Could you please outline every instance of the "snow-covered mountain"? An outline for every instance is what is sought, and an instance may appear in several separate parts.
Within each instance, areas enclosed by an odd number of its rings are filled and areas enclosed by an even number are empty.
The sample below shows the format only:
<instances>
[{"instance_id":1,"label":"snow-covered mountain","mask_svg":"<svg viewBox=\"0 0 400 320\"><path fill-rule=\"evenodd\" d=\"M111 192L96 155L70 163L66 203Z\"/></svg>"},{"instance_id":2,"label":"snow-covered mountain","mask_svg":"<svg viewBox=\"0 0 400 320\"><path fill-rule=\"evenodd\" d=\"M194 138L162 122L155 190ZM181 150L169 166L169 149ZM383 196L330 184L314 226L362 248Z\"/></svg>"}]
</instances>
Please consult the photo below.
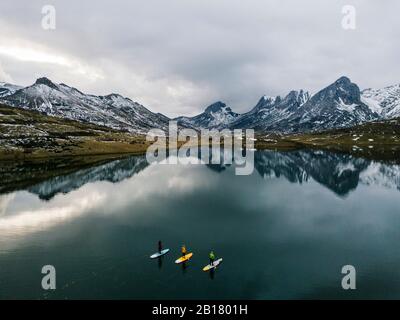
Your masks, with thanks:
<instances>
[{"instance_id":1,"label":"snow-covered mountain","mask_svg":"<svg viewBox=\"0 0 400 320\"><path fill-rule=\"evenodd\" d=\"M361 123L378 119L379 115L371 110L366 104L361 101L360 91L357 85L353 83L346 77L341 77L332 84L318 92L311 97L309 93L302 90L298 91L292 91L283 99L279 96L274 98L268 97L262 97L256 106L249 112L242 115L238 120L231 124L232 128L238 127L243 128L253 128L257 131L272 132L293 132L316 131L335 128L354 126Z\"/></svg>"},{"instance_id":2,"label":"snow-covered mountain","mask_svg":"<svg viewBox=\"0 0 400 320\"><path fill-rule=\"evenodd\" d=\"M304 104L302 112L289 119L294 126L297 124L298 131L311 130L316 131L334 128L347 127L353 126L365 122L375 120L380 116L377 113L372 111L366 104L362 102L359 88L356 84L352 83L348 77L341 77L332 84L312 96L308 102Z\"/></svg>"},{"instance_id":3,"label":"snow-covered mountain","mask_svg":"<svg viewBox=\"0 0 400 320\"><path fill-rule=\"evenodd\" d=\"M382 118L387 119L398 117L400 117L400 84L390 86L380 89L366 89L361 92L361 100L366 104L373 110L379 114Z\"/></svg>"},{"instance_id":4,"label":"snow-covered mountain","mask_svg":"<svg viewBox=\"0 0 400 320\"><path fill-rule=\"evenodd\" d=\"M19 86L3 82L0 82L0 98L8 96L12 94L16 91L22 88L23 87Z\"/></svg>"},{"instance_id":5,"label":"snow-covered mountain","mask_svg":"<svg viewBox=\"0 0 400 320\"><path fill-rule=\"evenodd\" d=\"M230 107L227 107L225 103L219 101L207 107L204 112L196 116L192 117L186 117L182 116L175 119L179 124L185 127L189 127L199 129L213 129L215 128L220 129L225 128L239 117L239 114L232 111Z\"/></svg>"},{"instance_id":6,"label":"snow-covered mountain","mask_svg":"<svg viewBox=\"0 0 400 320\"><path fill-rule=\"evenodd\" d=\"M234 122L229 126L232 128L252 128L258 131L284 131L287 129L284 123L286 119L288 119L294 115L300 113L304 104L307 103L310 98L310 94L302 90L298 91L292 91L282 99L280 96L275 97L263 96L254 108L248 112L243 114Z\"/></svg>"},{"instance_id":7,"label":"snow-covered mountain","mask_svg":"<svg viewBox=\"0 0 400 320\"><path fill-rule=\"evenodd\" d=\"M167 129L169 118L161 114L157 114L150 111L143 106L133 101L118 94L112 94L104 96L97 96L83 93L77 89L64 84L57 84L46 78L38 78L34 84L25 88L20 88L14 92L1 98L1 101L9 105L39 111L51 116L63 117L75 120L94 123L116 129L140 133L144 133L153 128Z\"/></svg>"}]
</instances>

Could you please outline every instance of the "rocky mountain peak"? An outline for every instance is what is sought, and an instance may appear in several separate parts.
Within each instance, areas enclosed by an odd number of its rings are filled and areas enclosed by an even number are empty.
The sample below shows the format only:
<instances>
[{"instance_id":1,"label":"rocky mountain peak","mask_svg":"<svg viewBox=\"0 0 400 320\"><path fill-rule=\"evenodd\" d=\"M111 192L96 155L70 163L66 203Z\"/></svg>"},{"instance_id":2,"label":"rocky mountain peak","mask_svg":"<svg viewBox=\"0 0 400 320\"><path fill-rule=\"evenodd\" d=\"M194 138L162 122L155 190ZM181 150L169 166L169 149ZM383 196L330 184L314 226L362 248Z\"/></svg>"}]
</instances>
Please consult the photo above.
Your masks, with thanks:
<instances>
[{"instance_id":1,"label":"rocky mountain peak","mask_svg":"<svg viewBox=\"0 0 400 320\"><path fill-rule=\"evenodd\" d=\"M332 84L318 92L317 94L313 96L311 100L315 101L338 102L342 102L346 104L360 103L360 91L359 87L348 78L343 76L337 80Z\"/></svg>"},{"instance_id":2,"label":"rocky mountain peak","mask_svg":"<svg viewBox=\"0 0 400 320\"><path fill-rule=\"evenodd\" d=\"M223 110L224 109L231 111L231 109L226 107L226 104L220 101L217 102L212 104L208 106L205 110L206 113L217 112L219 112Z\"/></svg>"},{"instance_id":3,"label":"rocky mountain peak","mask_svg":"<svg viewBox=\"0 0 400 320\"><path fill-rule=\"evenodd\" d=\"M347 77L346 76L342 76L334 82L336 83L334 84L342 85L346 85L351 84L351 80Z\"/></svg>"},{"instance_id":4,"label":"rocky mountain peak","mask_svg":"<svg viewBox=\"0 0 400 320\"><path fill-rule=\"evenodd\" d=\"M39 78L35 81L35 85L41 85L39 84L45 85L52 88L57 90L58 88L58 86L49 79L45 77L40 77L42 78Z\"/></svg>"}]
</instances>

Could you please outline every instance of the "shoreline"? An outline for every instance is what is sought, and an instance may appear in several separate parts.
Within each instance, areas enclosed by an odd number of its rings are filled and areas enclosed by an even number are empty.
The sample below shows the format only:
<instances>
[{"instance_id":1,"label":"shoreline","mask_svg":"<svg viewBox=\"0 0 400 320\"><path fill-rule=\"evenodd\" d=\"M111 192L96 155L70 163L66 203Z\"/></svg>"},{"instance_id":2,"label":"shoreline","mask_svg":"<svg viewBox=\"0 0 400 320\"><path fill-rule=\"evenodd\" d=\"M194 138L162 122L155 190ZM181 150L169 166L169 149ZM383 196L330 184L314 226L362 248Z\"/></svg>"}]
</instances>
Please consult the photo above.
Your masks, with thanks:
<instances>
[{"instance_id":1,"label":"shoreline","mask_svg":"<svg viewBox=\"0 0 400 320\"><path fill-rule=\"evenodd\" d=\"M322 150L334 152L345 153L373 160L391 160L400 162L400 144L348 144L320 142L316 143L304 140L294 140L284 137L275 142L259 140L254 144L254 148L258 151L268 150L279 152L287 152L305 149ZM112 159L138 155L145 155L147 148L150 144L134 144L130 143L129 146L125 145L120 150L118 145L110 147L110 143L102 145L102 148L91 150L76 150L72 152L51 152L47 150L40 150L27 153L21 150L16 151L8 150L0 150L0 163L13 162L35 162L46 161L54 159L79 158L95 158Z\"/></svg>"}]
</instances>

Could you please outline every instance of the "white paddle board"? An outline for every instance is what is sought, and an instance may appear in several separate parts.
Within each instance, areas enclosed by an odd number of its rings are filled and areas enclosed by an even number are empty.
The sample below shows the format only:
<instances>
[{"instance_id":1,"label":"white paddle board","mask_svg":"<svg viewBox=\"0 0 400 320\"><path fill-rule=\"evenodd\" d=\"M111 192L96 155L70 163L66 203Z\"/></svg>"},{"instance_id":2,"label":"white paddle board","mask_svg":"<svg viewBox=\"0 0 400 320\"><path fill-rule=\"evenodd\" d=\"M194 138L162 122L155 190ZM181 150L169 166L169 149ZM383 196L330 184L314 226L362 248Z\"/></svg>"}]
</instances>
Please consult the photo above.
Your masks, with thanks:
<instances>
[{"instance_id":1,"label":"white paddle board","mask_svg":"<svg viewBox=\"0 0 400 320\"><path fill-rule=\"evenodd\" d=\"M171 250L169 249L165 249L160 252L155 253L149 257L152 259L154 259L162 256L166 254Z\"/></svg>"}]
</instances>

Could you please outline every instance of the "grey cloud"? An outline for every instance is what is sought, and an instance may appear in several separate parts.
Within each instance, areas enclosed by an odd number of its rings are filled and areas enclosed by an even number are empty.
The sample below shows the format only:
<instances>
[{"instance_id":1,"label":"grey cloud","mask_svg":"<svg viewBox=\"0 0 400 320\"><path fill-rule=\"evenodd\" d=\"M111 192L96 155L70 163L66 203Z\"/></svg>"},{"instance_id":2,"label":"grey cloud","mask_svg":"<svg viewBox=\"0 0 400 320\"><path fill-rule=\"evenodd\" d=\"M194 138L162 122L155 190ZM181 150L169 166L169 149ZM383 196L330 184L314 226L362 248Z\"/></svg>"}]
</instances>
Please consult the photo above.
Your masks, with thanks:
<instances>
[{"instance_id":1,"label":"grey cloud","mask_svg":"<svg viewBox=\"0 0 400 320\"><path fill-rule=\"evenodd\" d=\"M357 8L357 30L347 32L341 28L342 8L348 1L322 2L317 0L295 1L236 0L208 1L159 0L139 1L52 1L57 10L57 30L49 32L40 28L40 7L50 1L8 1L3 4L0 19L2 30L13 37L24 38L76 58L103 71L105 77L91 82L83 76L65 72L62 67L35 63L21 62L0 56L4 72L10 75L15 82L29 84L37 75L46 75L57 81L69 83L87 92L102 94L112 91L124 94L156 111L172 116L184 114L192 115L202 111L205 106L217 100L225 100L235 111L242 112L251 108L263 94L273 95L284 94L293 89L303 88L314 92L344 74L363 87L381 87L400 82L400 67L398 63L400 23L397 14L400 8L400 2L393 0L382 3L357 0L351 2Z\"/></svg>"}]
</instances>

